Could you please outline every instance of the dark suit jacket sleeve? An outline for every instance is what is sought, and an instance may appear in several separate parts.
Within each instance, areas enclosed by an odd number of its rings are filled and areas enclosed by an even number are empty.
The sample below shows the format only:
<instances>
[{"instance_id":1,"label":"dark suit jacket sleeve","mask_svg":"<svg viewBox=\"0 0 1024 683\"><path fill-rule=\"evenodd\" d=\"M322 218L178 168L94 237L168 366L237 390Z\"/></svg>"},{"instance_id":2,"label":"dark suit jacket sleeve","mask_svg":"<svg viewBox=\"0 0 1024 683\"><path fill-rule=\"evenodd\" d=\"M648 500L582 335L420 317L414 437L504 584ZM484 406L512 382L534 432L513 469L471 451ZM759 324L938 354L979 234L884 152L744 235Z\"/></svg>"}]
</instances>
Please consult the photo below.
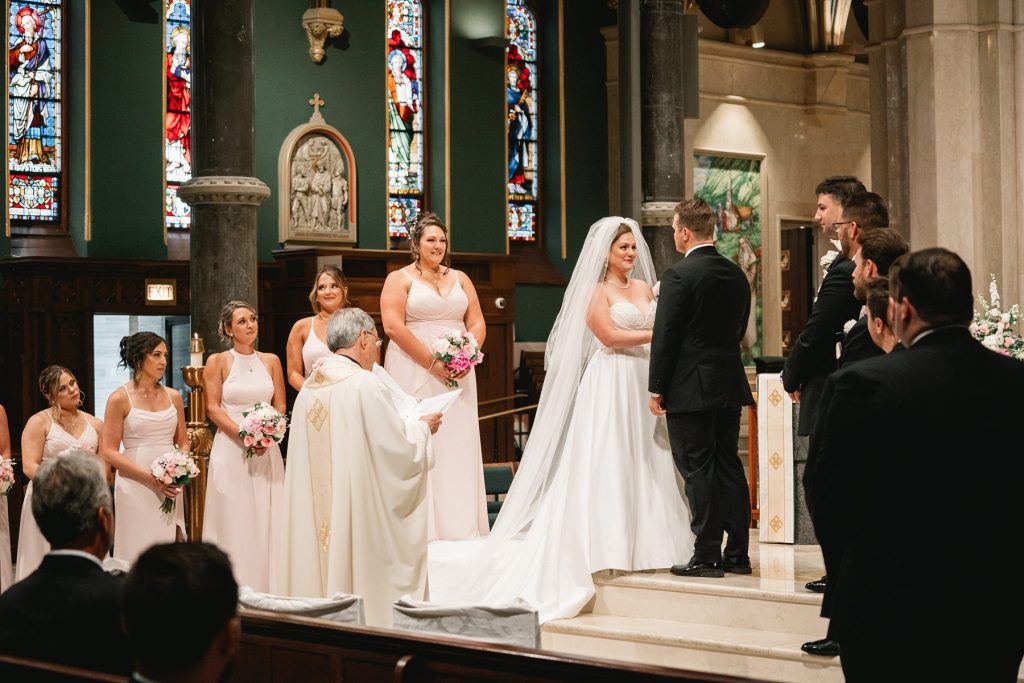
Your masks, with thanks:
<instances>
[{"instance_id":1,"label":"dark suit jacket sleeve","mask_svg":"<svg viewBox=\"0 0 1024 683\"><path fill-rule=\"evenodd\" d=\"M649 392L664 395L667 386L671 380L677 363L689 312L689 302L685 292L684 279L677 266L669 269L663 274L659 293L658 308L653 331L649 377Z\"/></svg>"},{"instance_id":2,"label":"dark suit jacket sleeve","mask_svg":"<svg viewBox=\"0 0 1024 683\"><path fill-rule=\"evenodd\" d=\"M857 492L862 489L857 482L864 474L862 452L865 443L863 439L864 389L857 390L857 376L846 372L831 375L826 382L824 393L826 410L820 414L814 430L805 471L805 480L807 500L817 538L821 544L844 544L852 534L852 516L857 514L858 507L856 503Z\"/></svg>"},{"instance_id":3,"label":"dark suit jacket sleeve","mask_svg":"<svg viewBox=\"0 0 1024 683\"><path fill-rule=\"evenodd\" d=\"M834 355L836 333L841 331L844 323L848 320L849 308L848 304L852 295L852 272L847 266L848 260L829 271L823 281L811 314L788 356L782 374L782 380L786 391L791 392L800 389L807 380L814 372L816 358L827 352Z\"/></svg>"},{"instance_id":4,"label":"dark suit jacket sleeve","mask_svg":"<svg viewBox=\"0 0 1024 683\"><path fill-rule=\"evenodd\" d=\"M845 336L842 343L842 352L839 361L839 368L845 367L853 363L883 354L882 349L877 346L871 338L868 328L867 317L865 316L860 318Z\"/></svg>"}]
</instances>

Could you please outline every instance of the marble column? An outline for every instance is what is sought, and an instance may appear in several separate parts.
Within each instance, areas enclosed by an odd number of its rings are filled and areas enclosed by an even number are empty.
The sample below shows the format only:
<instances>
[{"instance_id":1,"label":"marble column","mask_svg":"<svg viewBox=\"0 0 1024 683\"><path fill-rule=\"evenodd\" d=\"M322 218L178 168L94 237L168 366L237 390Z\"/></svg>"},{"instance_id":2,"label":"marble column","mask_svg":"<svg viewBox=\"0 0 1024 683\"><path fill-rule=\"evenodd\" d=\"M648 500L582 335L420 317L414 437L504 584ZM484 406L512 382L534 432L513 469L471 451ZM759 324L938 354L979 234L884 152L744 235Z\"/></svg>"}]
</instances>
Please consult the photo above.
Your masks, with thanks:
<instances>
[{"instance_id":1,"label":"marble column","mask_svg":"<svg viewBox=\"0 0 1024 683\"><path fill-rule=\"evenodd\" d=\"M990 272L998 277L1005 302L1018 302L1024 294L1024 276L1019 265L1024 255L1024 238L1019 227L1024 209L1019 202L1024 193L1024 163L1021 146L1024 126L1024 33L1024 1L982 0L966 3L953 0L877 0L869 5L873 45L870 52L872 85L872 151L875 188L891 200L897 222L914 249L938 245L957 251L971 267L976 291L986 291Z\"/></svg>"},{"instance_id":2,"label":"marble column","mask_svg":"<svg viewBox=\"0 0 1024 683\"><path fill-rule=\"evenodd\" d=\"M682 199L684 190L684 116L685 100L682 59L685 54L683 4L677 0L639 0L639 61L640 81L641 175L642 193L641 222L645 238L651 248L656 270L660 273L682 256L676 252L672 236L671 225L674 206Z\"/></svg>"},{"instance_id":3,"label":"marble column","mask_svg":"<svg viewBox=\"0 0 1024 683\"><path fill-rule=\"evenodd\" d=\"M269 188L254 176L254 153L253 0L219 0L194 4L192 89L197 95L193 101L192 124L193 178L179 188L179 196L192 207L192 232L190 242L190 274L192 330L202 335L208 352L218 350L217 323L221 307L231 299L243 299L257 305L257 208L270 194Z\"/></svg>"}]
</instances>

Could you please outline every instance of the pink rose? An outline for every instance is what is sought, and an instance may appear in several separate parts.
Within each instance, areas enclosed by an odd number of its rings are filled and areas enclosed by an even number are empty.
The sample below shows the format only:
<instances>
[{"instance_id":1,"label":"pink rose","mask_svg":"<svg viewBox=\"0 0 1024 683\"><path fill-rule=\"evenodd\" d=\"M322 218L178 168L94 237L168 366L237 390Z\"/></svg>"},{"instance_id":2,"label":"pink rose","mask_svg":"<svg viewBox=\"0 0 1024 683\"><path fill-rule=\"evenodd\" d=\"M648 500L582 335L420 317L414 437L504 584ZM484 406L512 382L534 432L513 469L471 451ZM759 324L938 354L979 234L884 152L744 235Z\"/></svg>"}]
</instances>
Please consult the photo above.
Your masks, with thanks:
<instances>
[{"instance_id":1,"label":"pink rose","mask_svg":"<svg viewBox=\"0 0 1024 683\"><path fill-rule=\"evenodd\" d=\"M272 439L269 437L263 437L260 442L262 447L268 447L271 445Z\"/></svg>"},{"instance_id":2,"label":"pink rose","mask_svg":"<svg viewBox=\"0 0 1024 683\"><path fill-rule=\"evenodd\" d=\"M1013 346L1014 342L1013 338L1009 336L1006 336L1003 341L1004 347L1009 348Z\"/></svg>"},{"instance_id":3,"label":"pink rose","mask_svg":"<svg viewBox=\"0 0 1024 683\"><path fill-rule=\"evenodd\" d=\"M262 427L262 432L265 434L271 434L274 432L274 428L272 425L268 424L264 424Z\"/></svg>"},{"instance_id":4,"label":"pink rose","mask_svg":"<svg viewBox=\"0 0 1024 683\"><path fill-rule=\"evenodd\" d=\"M243 440L244 445L248 448L253 446L255 443L255 438L251 435L246 435Z\"/></svg>"}]
</instances>

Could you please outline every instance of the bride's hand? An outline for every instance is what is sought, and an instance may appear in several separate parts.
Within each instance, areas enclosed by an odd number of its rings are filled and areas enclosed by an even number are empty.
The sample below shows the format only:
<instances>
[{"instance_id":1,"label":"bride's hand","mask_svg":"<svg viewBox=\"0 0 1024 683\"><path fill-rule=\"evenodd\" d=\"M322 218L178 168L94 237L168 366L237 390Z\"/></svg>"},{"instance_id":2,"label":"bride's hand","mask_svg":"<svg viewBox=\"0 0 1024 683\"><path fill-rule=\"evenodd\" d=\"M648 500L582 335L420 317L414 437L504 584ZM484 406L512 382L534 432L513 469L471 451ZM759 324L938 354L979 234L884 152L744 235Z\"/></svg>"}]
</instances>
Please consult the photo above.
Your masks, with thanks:
<instances>
[{"instance_id":1,"label":"bride's hand","mask_svg":"<svg viewBox=\"0 0 1024 683\"><path fill-rule=\"evenodd\" d=\"M176 498L181 492L181 487L170 484L166 484L153 477L149 486L157 494L162 497L172 499Z\"/></svg>"},{"instance_id":2,"label":"bride's hand","mask_svg":"<svg viewBox=\"0 0 1024 683\"><path fill-rule=\"evenodd\" d=\"M470 367L458 373L454 373L451 375L453 380L460 380L467 376L472 368Z\"/></svg>"}]
</instances>

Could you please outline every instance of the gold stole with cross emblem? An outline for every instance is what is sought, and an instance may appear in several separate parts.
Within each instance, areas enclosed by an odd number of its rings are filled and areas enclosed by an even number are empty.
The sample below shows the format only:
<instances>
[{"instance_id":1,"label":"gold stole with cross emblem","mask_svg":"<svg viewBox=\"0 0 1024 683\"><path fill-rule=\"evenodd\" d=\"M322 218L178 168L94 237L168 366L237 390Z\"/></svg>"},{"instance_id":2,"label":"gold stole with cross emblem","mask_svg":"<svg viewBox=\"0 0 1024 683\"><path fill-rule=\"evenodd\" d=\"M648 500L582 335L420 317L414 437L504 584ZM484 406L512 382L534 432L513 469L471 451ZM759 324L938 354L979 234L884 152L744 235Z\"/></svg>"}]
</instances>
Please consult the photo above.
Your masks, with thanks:
<instances>
[{"instance_id":1,"label":"gold stole with cross emblem","mask_svg":"<svg viewBox=\"0 0 1024 683\"><path fill-rule=\"evenodd\" d=\"M308 383L311 390L311 400L305 416L307 427L306 433L315 528L320 565L320 576L323 596L327 596L328 554L330 542L333 484L332 469L330 403L331 386L335 383L321 370L316 370Z\"/></svg>"}]
</instances>

